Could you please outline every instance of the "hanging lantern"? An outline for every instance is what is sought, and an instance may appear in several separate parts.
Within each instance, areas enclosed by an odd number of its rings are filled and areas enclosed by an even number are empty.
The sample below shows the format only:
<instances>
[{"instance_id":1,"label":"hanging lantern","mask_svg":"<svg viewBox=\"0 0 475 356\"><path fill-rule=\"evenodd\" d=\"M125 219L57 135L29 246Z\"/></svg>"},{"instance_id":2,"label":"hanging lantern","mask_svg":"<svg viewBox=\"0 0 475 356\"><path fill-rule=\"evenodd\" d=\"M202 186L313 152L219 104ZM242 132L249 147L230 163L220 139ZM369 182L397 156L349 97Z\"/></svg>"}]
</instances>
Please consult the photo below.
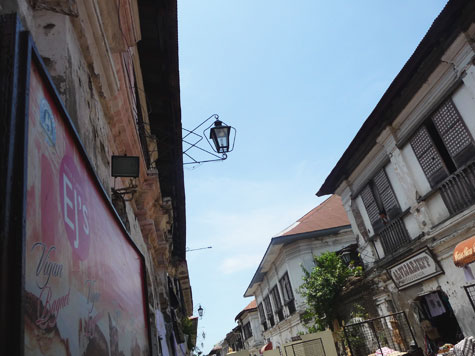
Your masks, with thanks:
<instances>
[{"instance_id":1,"label":"hanging lantern","mask_svg":"<svg viewBox=\"0 0 475 356\"><path fill-rule=\"evenodd\" d=\"M212 139L218 153L225 153L229 152L230 144L230 135L231 127L223 124L220 120L216 120L213 127L210 131L210 139Z\"/></svg>"}]
</instances>

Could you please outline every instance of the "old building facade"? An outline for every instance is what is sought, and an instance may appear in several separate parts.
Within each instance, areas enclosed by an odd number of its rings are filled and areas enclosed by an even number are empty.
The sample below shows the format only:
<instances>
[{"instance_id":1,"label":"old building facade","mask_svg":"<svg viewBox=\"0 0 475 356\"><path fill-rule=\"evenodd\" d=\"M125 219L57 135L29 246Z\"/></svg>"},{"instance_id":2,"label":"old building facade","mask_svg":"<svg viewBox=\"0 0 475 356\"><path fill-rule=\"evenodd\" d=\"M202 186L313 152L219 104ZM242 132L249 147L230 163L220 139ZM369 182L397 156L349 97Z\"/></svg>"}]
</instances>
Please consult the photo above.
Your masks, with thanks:
<instances>
[{"instance_id":1,"label":"old building facade","mask_svg":"<svg viewBox=\"0 0 475 356\"><path fill-rule=\"evenodd\" d=\"M238 324L240 328L241 333L242 345L241 349L235 349L236 351L243 350L247 350L251 356L257 356L260 352L261 347L264 345L264 341L263 336L261 330L261 325L259 319L258 313L257 304L255 300L253 300L236 316L235 320Z\"/></svg>"},{"instance_id":2,"label":"old building facade","mask_svg":"<svg viewBox=\"0 0 475 356\"><path fill-rule=\"evenodd\" d=\"M58 343L72 354L87 354L96 346L106 350L134 355L138 351L154 354L175 355L190 352L192 333L186 326L193 310L192 297L186 260L185 212L179 87L176 1L118 0L95 1L7 0L0 3L1 27L1 104L3 125L1 166L5 174L1 181L2 210L2 300L2 344L12 348L11 354L49 354L53 346L44 344L41 338L58 336ZM130 258L136 269L126 269L123 281L135 281L137 288L132 292L119 287L118 294L124 298L130 292L143 307L143 323L137 327L143 333L134 339L125 336L130 328L125 307L112 294L110 285L121 269L113 266L115 248L124 253L121 263ZM140 169L136 178L111 176L111 156L137 157ZM55 264L57 277L35 282L27 272L37 259ZM48 328L28 313L28 297L37 300L38 313L49 313ZM72 303L91 302L92 286L97 287L90 314L81 314L86 307L72 307ZM47 294L64 293L61 310L53 308ZM21 111L26 117L25 125L28 135L17 135ZM46 261L38 253L38 246L44 249L53 248ZM78 253L83 236L88 242L86 254ZM72 230L71 252L62 240ZM42 334L36 339L30 338L30 327ZM84 335L76 339L74 328L84 329ZM75 285L84 282L90 287L89 292ZM44 145L40 132L47 133L48 145ZM41 112L37 127L34 115L36 109ZM21 147L20 141L25 141L25 152L11 147ZM81 218L84 236L78 234ZM37 216L42 222L36 225L32 216ZM93 247L97 260L90 261ZM96 330L88 330L93 319ZM103 245L106 237L110 238L110 245ZM15 237L25 235L25 242ZM36 279L41 269L38 264ZM42 208L36 213L36 204Z\"/></svg>"},{"instance_id":3,"label":"old building facade","mask_svg":"<svg viewBox=\"0 0 475 356\"><path fill-rule=\"evenodd\" d=\"M336 196L332 196L301 218L293 225L271 240L266 252L243 297L254 297L256 301L262 336L264 340L263 351L269 345L268 349L283 350L284 345L290 343L302 333L307 333L307 327L302 323L300 314L306 309L305 299L296 291L303 282L303 268L309 271L314 267L313 257L326 252L337 252L355 243L355 237L352 231L340 198Z\"/></svg>"},{"instance_id":4,"label":"old building facade","mask_svg":"<svg viewBox=\"0 0 475 356\"><path fill-rule=\"evenodd\" d=\"M382 97L320 189L318 195L335 193L341 196L355 234L358 238L359 249L370 279L377 283L377 291L373 298L381 316L397 311L404 311L414 329L418 345L436 348L442 342L454 343L475 333L475 322L473 266L467 263L455 264L454 251L457 245L474 235L475 189L474 161L475 157L475 68L474 64L475 8L472 1L449 1L413 54Z\"/></svg>"}]
</instances>

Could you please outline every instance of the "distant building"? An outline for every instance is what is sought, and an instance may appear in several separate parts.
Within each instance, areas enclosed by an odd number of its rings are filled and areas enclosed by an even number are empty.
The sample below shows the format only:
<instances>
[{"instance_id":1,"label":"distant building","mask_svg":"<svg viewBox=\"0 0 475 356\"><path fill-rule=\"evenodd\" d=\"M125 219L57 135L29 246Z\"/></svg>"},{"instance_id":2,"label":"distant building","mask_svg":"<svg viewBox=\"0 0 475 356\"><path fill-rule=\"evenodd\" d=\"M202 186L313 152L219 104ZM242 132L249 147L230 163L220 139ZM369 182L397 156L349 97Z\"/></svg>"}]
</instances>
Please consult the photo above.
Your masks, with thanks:
<instances>
[{"instance_id":1,"label":"distant building","mask_svg":"<svg viewBox=\"0 0 475 356\"><path fill-rule=\"evenodd\" d=\"M405 311L413 328L419 345L436 348L438 344L455 343L463 337L475 334L475 269L472 263L475 259L475 64L475 51L473 45L475 37L475 5L473 1L453 0L448 2L412 55L380 100L320 189L317 195L336 194L341 196L354 232L358 237L359 249L369 278L379 285L373 297L380 316L397 311Z\"/></svg>"},{"instance_id":2,"label":"distant building","mask_svg":"<svg viewBox=\"0 0 475 356\"><path fill-rule=\"evenodd\" d=\"M257 309L257 304L255 300L254 300L246 306L236 317L235 319L239 325L241 330L242 340L242 349L248 350L251 356L255 356L259 355L260 348L264 345L264 339L262 335L261 329L260 322Z\"/></svg>"},{"instance_id":3,"label":"distant building","mask_svg":"<svg viewBox=\"0 0 475 356\"><path fill-rule=\"evenodd\" d=\"M263 349L280 349L287 343L298 337L299 333L306 332L306 327L301 323L300 314L306 309L305 300L295 291L303 282L302 278L304 274L302 267L308 270L312 269L314 265L313 256L321 254L328 251L337 252L355 243L356 240L340 198L336 195L329 198L311 211L286 230L271 240L266 252L243 297L255 297L259 318L260 328L254 338L258 337L264 339Z\"/></svg>"}]
</instances>

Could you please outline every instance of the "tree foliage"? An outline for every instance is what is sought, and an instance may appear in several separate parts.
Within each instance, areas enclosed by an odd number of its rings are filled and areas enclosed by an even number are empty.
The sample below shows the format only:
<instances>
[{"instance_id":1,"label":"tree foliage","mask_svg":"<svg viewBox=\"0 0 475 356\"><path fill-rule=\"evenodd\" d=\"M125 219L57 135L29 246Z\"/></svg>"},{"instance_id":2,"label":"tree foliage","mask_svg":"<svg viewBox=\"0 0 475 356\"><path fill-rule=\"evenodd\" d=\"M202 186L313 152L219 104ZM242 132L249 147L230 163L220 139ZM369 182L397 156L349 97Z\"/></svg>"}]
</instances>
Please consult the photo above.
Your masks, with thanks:
<instances>
[{"instance_id":1,"label":"tree foliage","mask_svg":"<svg viewBox=\"0 0 475 356\"><path fill-rule=\"evenodd\" d=\"M362 275L362 267L346 266L337 254L333 252L326 252L319 256L314 256L314 261L315 265L311 271L309 271L302 267L304 272L303 281L305 282L298 288L298 292L306 299L307 308L303 316L303 320L308 326L310 332L322 331L329 327L331 330L333 325L333 320L337 319L337 306L338 298L350 277Z\"/></svg>"}]
</instances>

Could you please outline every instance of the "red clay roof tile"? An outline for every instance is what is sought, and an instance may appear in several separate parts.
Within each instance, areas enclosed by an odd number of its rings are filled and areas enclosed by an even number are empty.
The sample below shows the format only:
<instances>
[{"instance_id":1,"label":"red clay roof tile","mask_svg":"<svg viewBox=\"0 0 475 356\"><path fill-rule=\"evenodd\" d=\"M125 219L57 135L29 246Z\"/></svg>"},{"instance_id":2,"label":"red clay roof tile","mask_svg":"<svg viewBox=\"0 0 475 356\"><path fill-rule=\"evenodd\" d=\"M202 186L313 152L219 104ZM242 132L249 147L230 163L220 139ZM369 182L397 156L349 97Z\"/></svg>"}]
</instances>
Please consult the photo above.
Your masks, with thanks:
<instances>
[{"instance_id":1,"label":"red clay roof tile","mask_svg":"<svg viewBox=\"0 0 475 356\"><path fill-rule=\"evenodd\" d=\"M350 223L340 197L336 195L332 195L326 200L301 218L289 229L279 235L280 236L284 236L320 230L323 230L335 227L349 225Z\"/></svg>"},{"instance_id":2,"label":"red clay roof tile","mask_svg":"<svg viewBox=\"0 0 475 356\"><path fill-rule=\"evenodd\" d=\"M244 311L257 308L257 304L255 299L247 305L243 310Z\"/></svg>"}]
</instances>

